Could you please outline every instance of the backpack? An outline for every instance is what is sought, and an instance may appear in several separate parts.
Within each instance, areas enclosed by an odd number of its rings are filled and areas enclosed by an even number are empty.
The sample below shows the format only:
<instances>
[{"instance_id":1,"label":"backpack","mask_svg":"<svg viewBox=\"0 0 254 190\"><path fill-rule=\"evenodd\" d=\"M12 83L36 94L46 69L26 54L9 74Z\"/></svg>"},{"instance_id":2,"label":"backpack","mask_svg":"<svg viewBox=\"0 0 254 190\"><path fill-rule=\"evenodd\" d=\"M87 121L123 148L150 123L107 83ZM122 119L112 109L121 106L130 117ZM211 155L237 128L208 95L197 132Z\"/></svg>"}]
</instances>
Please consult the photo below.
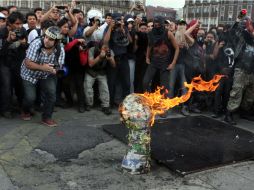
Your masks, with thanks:
<instances>
[{"instance_id":1,"label":"backpack","mask_svg":"<svg viewBox=\"0 0 254 190\"><path fill-rule=\"evenodd\" d=\"M61 45L62 44L58 43L55 48L56 48L57 52L56 50L55 56L55 60L54 60L57 64L58 66L58 62L61 52ZM41 46L37 51L37 55L39 56L42 51L43 46L44 48L43 36L38 36L33 40L32 40L30 44L37 39L40 39L41 41Z\"/></svg>"}]
</instances>

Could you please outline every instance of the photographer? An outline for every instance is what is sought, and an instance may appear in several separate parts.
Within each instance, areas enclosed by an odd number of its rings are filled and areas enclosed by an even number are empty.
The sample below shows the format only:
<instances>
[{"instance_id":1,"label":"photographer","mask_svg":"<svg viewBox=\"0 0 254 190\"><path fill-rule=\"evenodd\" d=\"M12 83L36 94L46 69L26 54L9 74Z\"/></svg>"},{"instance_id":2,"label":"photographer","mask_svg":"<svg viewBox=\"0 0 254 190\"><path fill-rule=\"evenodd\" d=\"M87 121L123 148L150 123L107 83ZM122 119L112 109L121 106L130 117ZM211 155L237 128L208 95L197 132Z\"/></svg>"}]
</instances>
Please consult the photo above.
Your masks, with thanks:
<instances>
[{"instance_id":1,"label":"photographer","mask_svg":"<svg viewBox=\"0 0 254 190\"><path fill-rule=\"evenodd\" d=\"M74 40L66 44L64 48L66 53L65 64L67 68L68 66L68 74L67 76L63 78L63 89L67 103L64 107L71 107L73 104L73 93L71 89L72 89L73 84L75 88L74 91L77 95L78 103L78 111L82 114L85 110L85 100L84 87L83 82L84 84L85 65L87 64L88 60L88 47L84 39L74 39Z\"/></svg>"},{"instance_id":2,"label":"photographer","mask_svg":"<svg viewBox=\"0 0 254 190\"><path fill-rule=\"evenodd\" d=\"M16 49L20 46L22 39L26 36L26 32L24 28L22 28L23 21L24 19L23 15L19 12L12 12L7 19L7 24L5 28L0 29L0 73L1 89L1 93L0 102L1 110L0 110L2 115L7 118L11 118L12 116L11 111L12 89L12 80L10 79L14 78L15 74L14 74L13 70L18 69L16 68L17 66L15 62L13 66L11 61L10 63L9 61L9 56L10 51L12 51ZM16 58L20 58L21 54L17 52L16 57Z\"/></svg>"},{"instance_id":3,"label":"photographer","mask_svg":"<svg viewBox=\"0 0 254 190\"><path fill-rule=\"evenodd\" d=\"M84 85L86 90L85 93L86 97L87 109L90 110L90 107L93 106L94 96L93 86L95 81L98 81L99 91L101 103L102 111L107 115L111 114L109 93L107 81L106 70L110 63L111 67L115 67L115 63L113 51L109 49L110 48L106 45L102 45L102 41L101 43L89 49L89 69L88 67L85 74L85 78Z\"/></svg>"},{"instance_id":4,"label":"photographer","mask_svg":"<svg viewBox=\"0 0 254 190\"><path fill-rule=\"evenodd\" d=\"M52 119L52 115L56 98L56 75L57 71L56 68L59 67L61 68L64 63L64 59L65 55L63 47L59 45L61 38L60 30L57 26L52 26L47 29L43 38L39 38L34 40L30 45L25 58L22 64L21 69L21 76L23 80L24 96L22 108L23 108L22 119L25 120L30 120L31 118L30 110L36 98L36 85L40 82L40 91L41 93L43 106L42 111L42 123L50 127L54 127L58 124Z\"/></svg>"},{"instance_id":5,"label":"photographer","mask_svg":"<svg viewBox=\"0 0 254 190\"><path fill-rule=\"evenodd\" d=\"M84 30L83 37L85 38L86 42L93 41L97 42L101 40L102 40L103 36L103 31L101 31L100 26L102 17L96 15L100 15L100 11L96 12L98 10L90 10L94 12L91 12L89 15L89 11L87 17L88 17L89 25Z\"/></svg>"},{"instance_id":6,"label":"photographer","mask_svg":"<svg viewBox=\"0 0 254 190\"><path fill-rule=\"evenodd\" d=\"M4 14L0 12L0 28L7 26L6 25L6 18Z\"/></svg>"},{"instance_id":7,"label":"photographer","mask_svg":"<svg viewBox=\"0 0 254 190\"><path fill-rule=\"evenodd\" d=\"M112 49L115 55L116 67L114 68L110 68L109 71L108 75L110 96L112 106L114 104L118 105L119 103L120 102L115 102L116 100L114 96L119 97L122 99L126 97L126 96L130 94L130 71L128 62L127 51L127 47L132 40L132 39L126 27L124 27L124 22L121 18L121 14L115 13L111 15L113 19L105 30L104 42L105 44L109 44L110 49ZM121 85L122 90L122 94L117 94L115 95L117 81L119 81Z\"/></svg>"}]
</instances>

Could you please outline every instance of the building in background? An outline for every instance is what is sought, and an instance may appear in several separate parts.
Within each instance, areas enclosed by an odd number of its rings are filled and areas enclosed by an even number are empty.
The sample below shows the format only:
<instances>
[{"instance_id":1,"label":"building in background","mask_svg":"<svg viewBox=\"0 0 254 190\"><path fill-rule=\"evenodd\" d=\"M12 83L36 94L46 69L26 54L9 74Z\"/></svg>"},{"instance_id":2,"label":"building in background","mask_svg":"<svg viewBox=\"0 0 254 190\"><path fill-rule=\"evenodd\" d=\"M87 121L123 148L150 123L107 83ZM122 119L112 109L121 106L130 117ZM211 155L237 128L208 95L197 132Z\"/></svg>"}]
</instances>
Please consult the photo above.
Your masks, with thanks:
<instances>
[{"instance_id":1,"label":"building in background","mask_svg":"<svg viewBox=\"0 0 254 190\"><path fill-rule=\"evenodd\" d=\"M176 13L177 11L171 8L167 8L158 6L156 7L150 6L146 6L146 14L148 19L150 19L154 18L154 17L159 15L165 17L166 19L173 20L173 22L176 18Z\"/></svg>"},{"instance_id":2,"label":"building in background","mask_svg":"<svg viewBox=\"0 0 254 190\"><path fill-rule=\"evenodd\" d=\"M230 0L232 1L226 0L185 0L185 5L183 9L183 15L184 19L188 22L192 20L193 19L200 19L202 24L202 28L204 28L208 30L212 27L216 26L220 24L232 24L236 21L237 16L242 9L247 9L248 13L248 16L252 17L253 20L254 6L254 1L252 0Z\"/></svg>"},{"instance_id":3,"label":"building in background","mask_svg":"<svg viewBox=\"0 0 254 190\"><path fill-rule=\"evenodd\" d=\"M130 13L130 11L132 4L136 2L135 0L80 0L78 5L77 4L77 8L81 9L85 13L89 11L91 9L97 9L101 11L103 15L106 13L112 13L116 12L121 13ZM22 12L27 12L37 7L41 7L45 10L49 10L53 5L59 5L70 4L72 0L0 0L0 6L5 6L14 5L18 7ZM146 0L141 0L144 6L146 4Z\"/></svg>"}]
</instances>

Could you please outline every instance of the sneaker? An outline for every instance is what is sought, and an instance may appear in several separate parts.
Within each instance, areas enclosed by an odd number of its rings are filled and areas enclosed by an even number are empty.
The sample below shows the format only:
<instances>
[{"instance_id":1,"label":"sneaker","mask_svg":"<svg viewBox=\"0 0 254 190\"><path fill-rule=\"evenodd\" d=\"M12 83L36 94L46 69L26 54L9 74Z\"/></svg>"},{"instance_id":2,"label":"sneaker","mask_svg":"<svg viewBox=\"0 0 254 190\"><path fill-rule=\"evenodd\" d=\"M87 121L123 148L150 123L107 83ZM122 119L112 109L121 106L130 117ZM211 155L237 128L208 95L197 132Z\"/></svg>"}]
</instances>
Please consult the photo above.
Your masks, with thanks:
<instances>
[{"instance_id":1,"label":"sneaker","mask_svg":"<svg viewBox=\"0 0 254 190\"><path fill-rule=\"evenodd\" d=\"M3 112L1 115L6 118L9 119L13 118L13 116L11 112L9 111L5 111L7 112Z\"/></svg>"},{"instance_id":2,"label":"sneaker","mask_svg":"<svg viewBox=\"0 0 254 190\"><path fill-rule=\"evenodd\" d=\"M224 121L231 125L236 125L237 124L233 118L233 114L231 112L227 112L225 116Z\"/></svg>"},{"instance_id":3,"label":"sneaker","mask_svg":"<svg viewBox=\"0 0 254 190\"><path fill-rule=\"evenodd\" d=\"M85 105L85 111L91 111L91 106L87 105L86 107Z\"/></svg>"},{"instance_id":4,"label":"sneaker","mask_svg":"<svg viewBox=\"0 0 254 190\"><path fill-rule=\"evenodd\" d=\"M102 111L104 114L108 115L112 114L112 112L110 108L108 107L104 107L103 106Z\"/></svg>"},{"instance_id":5,"label":"sneaker","mask_svg":"<svg viewBox=\"0 0 254 190\"><path fill-rule=\"evenodd\" d=\"M21 119L25 121L27 121L31 120L31 114L29 113L21 113Z\"/></svg>"},{"instance_id":6,"label":"sneaker","mask_svg":"<svg viewBox=\"0 0 254 190\"><path fill-rule=\"evenodd\" d=\"M85 111L85 107L83 106L79 106L79 110L78 108L79 113L84 113Z\"/></svg>"},{"instance_id":7,"label":"sneaker","mask_svg":"<svg viewBox=\"0 0 254 190\"><path fill-rule=\"evenodd\" d=\"M216 112L212 114L211 117L216 119L220 117L221 115L218 113Z\"/></svg>"},{"instance_id":8,"label":"sneaker","mask_svg":"<svg viewBox=\"0 0 254 190\"><path fill-rule=\"evenodd\" d=\"M201 112L198 108L194 107L193 107L189 110L192 112L198 114L202 113Z\"/></svg>"},{"instance_id":9,"label":"sneaker","mask_svg":"<svg viewBox=\"0 0 254 190\"><path fill-rule=\"evenodd\" d=\"M57 127L57 123L53 120L51 119L44 119L42 120L42 124L43 124L49 127Z\"/></svg>"},{"instance_id":10,"label":"sneaker","mask_svg":"<svg viewBox=\"0 0 254 190\"><path fill-rule=\"evenodd\" d=\"M181 114L185 116L189 116L190 114L187 106L183 106L181 110Z\"/></svg>"}]
</instances>

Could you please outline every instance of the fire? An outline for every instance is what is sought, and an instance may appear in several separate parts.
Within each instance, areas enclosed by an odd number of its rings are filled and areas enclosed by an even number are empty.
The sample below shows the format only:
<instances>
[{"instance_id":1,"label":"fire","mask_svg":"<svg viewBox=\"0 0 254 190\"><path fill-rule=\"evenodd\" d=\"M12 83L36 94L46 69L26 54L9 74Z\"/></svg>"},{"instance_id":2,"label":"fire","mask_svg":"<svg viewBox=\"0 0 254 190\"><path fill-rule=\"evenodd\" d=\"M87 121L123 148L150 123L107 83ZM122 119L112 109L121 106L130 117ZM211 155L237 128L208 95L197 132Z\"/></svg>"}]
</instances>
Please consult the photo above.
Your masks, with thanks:
<instances>
[{"instance_id":1,"label":"fire","mask_svg":"<svg viewBox=\"0 0 254 190\"><path fill-rule=\"evenodd\" d=\"M186 94L180 97L177 97L170 99L165 96L165 94L160 94L162 87L158 87L158 88L154 93L150 93L146 92L143 94L137 94L140 96L145 97L142 100L141 104L146 105L144 106L149 106L151 111L151 116L150 125L152 126L154 123L155 116L158 114L162 114L167 110L187 101L191 96L191 95L194 90L211 92L216 90L219 85L219 83L218 83L223 76L224 75L215 75L212 80L208 81L209 82L202 80L201 76L193 78L192 82L190 84L186 83L184 84L185 86L188 90ZM119 111L121 113L125 111L122 106L120 106Z\"/></svg>"}]
</instances>

